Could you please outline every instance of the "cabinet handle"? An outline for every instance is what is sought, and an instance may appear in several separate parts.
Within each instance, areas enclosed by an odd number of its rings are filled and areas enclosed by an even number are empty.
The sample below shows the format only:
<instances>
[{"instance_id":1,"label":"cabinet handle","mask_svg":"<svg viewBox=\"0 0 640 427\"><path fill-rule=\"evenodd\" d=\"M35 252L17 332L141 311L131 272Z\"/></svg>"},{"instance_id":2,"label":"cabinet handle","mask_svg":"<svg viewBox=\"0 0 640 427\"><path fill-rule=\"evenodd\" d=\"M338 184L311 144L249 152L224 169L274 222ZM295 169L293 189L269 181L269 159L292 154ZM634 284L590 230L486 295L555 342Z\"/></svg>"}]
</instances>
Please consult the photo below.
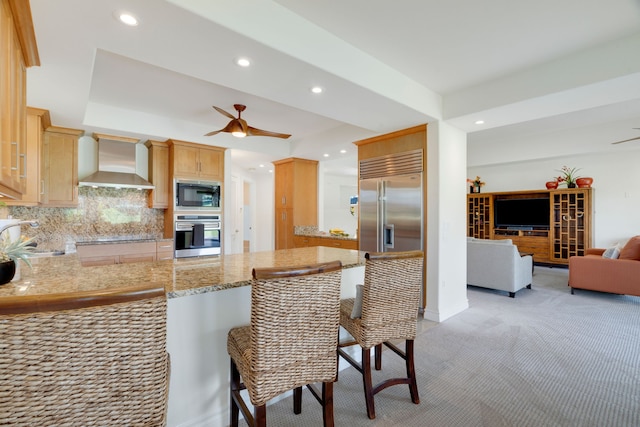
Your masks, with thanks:
<instances>
[{"instance_id":1,"label":"cabinet handle","mask_svg":"<svg viewBox=\"0 0 640 427\"><path fill-rule=\"evenodd\" d=\"M23 173L19 176L22 178L27 178L26 158L26 154L20 154L20 157L22 157L22 163L23 163L22 167L22 171Z\"/></svg>"},{"instance_id":2,"label":"cabinet handle","mask_svg":"<svg viewBox=\"0 0 640 427\"><path fill-rule=\"evenodd\" d=\"M286 205L286 196L283 196L281 201L282 203L282 205Z\"/></svg>"},{"instance_id":3,"label":"cabinet handle","mask_svg":"<svg viewBox=\"0 0 640 427\"><path fill-rule=\"evenodd\" d=\"M44 195L45 193L45 185L44 180L41 180L41 186L40 195Z\"/></svg>"}]
</instances>

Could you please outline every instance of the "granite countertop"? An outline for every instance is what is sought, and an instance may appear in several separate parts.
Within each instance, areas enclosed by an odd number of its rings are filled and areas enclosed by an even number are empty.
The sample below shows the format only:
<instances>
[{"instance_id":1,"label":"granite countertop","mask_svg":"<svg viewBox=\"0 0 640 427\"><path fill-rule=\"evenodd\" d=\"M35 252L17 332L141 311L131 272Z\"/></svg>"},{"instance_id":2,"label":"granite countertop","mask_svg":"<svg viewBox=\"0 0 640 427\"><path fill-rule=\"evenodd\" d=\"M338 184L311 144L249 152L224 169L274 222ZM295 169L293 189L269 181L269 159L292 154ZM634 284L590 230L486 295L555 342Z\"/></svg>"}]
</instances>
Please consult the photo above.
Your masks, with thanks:
<instances>
[{"instance_id":1,"label":"granite countertop","mask_svg":"<svg viewBox=\"0 0 640 427\"><path fill-rule=\"evenodd\" d=\"M333 235L327 232L321 231L320 232L316 226L294 226L294 235L300 236L315 237L336 239L349 240L358 240L356 235L343 236L345 235Z\"/></svg>"},{"instance_id":2,"label":"granite countertop","mask_svg":"<svg viewBox=\"0 0 640 427\"><path fill-rule=\"evenodd\" d=\"M129 286L137 282L161 284L166 289L168 298L173 298L210 292L250 285L252 269L256 267L274 267L306 265L336 260L341 260L344 269L364 265L364 253L354 250L325 247L303 248L195 258L185 258L162 261L130 263L102 266L82 267L78 258L75 254L32 259L32 269L23 264L21 268L21 279L0 286L0 298L8 296L25 296L97 290Z\"/></svg>"},{"instance_id":3,"label":"granite countertop","mask_svg":"<svg viewBox=\"0 0 640 427\"><path fill-rule=\"evenodd\" d=\"M90 245L111 244L116 244L135 243L154 242L169 241L174 239L168 238L147 238L125 237L111 237L107 238L102 238L86 241L79 241L75 242L76 246Z\"/></svg>"}]
</instances>

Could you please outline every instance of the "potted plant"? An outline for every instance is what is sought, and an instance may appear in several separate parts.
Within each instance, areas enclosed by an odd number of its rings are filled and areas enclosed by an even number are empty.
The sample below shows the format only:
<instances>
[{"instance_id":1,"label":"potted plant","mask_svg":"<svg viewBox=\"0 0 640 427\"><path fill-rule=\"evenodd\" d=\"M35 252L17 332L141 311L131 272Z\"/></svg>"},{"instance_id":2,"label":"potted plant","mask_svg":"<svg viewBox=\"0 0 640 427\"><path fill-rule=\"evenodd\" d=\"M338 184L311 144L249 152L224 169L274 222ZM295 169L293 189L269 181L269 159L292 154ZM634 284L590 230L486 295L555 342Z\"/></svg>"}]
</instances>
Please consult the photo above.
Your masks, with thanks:
<instances>
[{"instance_id":1,"label":"potted plant","mask_svg":"<svg viewBox=\"0 0 640 427\"><path fill-rule=\"evenodd\" d=\"M13 241L8 233L0 237L0 285L10 282L13 278L16 272L16 261L23 260L31 268L31 263L28 255L33 251L34 247L30 245L33 239L23 239L21 238Z\"/></svg>"},{"instance_id":2,"label":"potted plant","mask_svg":"<svg viewBox=\"0 0 640 427\"><path fill-rule=\"evenodd\" d=\"M567 188L576 188L576 179L578 179L577 172L580 168L569 168L568 166L564 166L558 171L562 173L558 180L567 184Z\"/></svg>"},{"instance_id":3,"label":"potted plant","mask_svg":"<svg viewBox=\"0 0 640 427\"><path fill-rule=\"evenodd\" d=\"M481 181L481 178L477 175L476 178L472 180L473 179L467 179L467 182L470 186L470 192L473 193L480 193L480 188L485 185L485 182Z\"/></svg>"}]
</instances>

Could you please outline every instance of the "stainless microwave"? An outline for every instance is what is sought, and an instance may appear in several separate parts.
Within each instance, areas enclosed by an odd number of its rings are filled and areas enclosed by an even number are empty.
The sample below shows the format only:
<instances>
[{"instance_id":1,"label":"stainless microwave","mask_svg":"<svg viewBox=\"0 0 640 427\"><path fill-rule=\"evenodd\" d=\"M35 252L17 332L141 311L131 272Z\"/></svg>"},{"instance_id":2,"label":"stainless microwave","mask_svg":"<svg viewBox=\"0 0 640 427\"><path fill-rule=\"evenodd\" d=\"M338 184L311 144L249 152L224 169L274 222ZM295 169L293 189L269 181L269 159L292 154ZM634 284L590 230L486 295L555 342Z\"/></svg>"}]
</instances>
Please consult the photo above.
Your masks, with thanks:
<instances>
[{"instance_id":1,"label":"stainless microwave","mask_svg":"<svg viewBox=\"0 0 640 427\"><path fill-rule=\"evenodd\" d=\"M191 181L176 181L176 208L191 209L202 209L219 210L221 206L221 187L220 183L213 182Z\"/></svg>"}]
</instances>

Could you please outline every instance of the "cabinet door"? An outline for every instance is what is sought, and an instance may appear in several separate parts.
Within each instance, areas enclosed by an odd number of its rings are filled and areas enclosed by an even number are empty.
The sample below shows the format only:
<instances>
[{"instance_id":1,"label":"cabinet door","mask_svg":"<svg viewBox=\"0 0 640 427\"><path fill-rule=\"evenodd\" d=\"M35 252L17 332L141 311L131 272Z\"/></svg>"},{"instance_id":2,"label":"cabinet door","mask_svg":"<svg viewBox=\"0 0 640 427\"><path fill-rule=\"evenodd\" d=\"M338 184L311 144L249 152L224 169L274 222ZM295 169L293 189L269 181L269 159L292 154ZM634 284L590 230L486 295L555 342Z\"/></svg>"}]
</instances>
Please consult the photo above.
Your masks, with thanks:
<instances>
[{"instance_id":1,"label":"cabinet door","mask_svg":"<svg viewBox=\"0 0 640 427\"><path fill-rule=\"evenodd\" d=\"M493 221L492 216L492 197L487 195L469 194L467 197L467 236L483 239L488 239L492 238L491 233L492 225Z\"/></svg>"},{"instance_id":2,"label":"cabinet door","mask_svg":"<svg viewBox=\"0 0 640 427\"><path fill-rule=\"evenodd\" d=\"M40 174L40 151L42 143L42 135L43 131L42 122L42 116L46 110L30 109L27 118L26 149L22 159L26 167L24 175L25 180L24 191L20 200L6 200L7 205L20 206L37 206L40 200L41 185Z\"/></svg>"},{"instance_id":3,"label":"cabinet door","mask_svg":"<svg viewBox=\"0 0 640 427\"><path fill-rule=\"evenodd\" d=\"M16 199L21 198L24 184L22 180L23 168L21 156L24 152L24 143L26 131L26 69L15 27L11 10L7 2L3 1L0 5L0 116L1 123L0 132L0 193Z\"/></svg>"},{"instance_id":4,"label":"cabinet door","mask_svg":"<svg viewBox=\"0 0 640 427\"><path fill-rule=\"evenodd\" d=\"M176 145L174 144L173 156L174 176L184 178L199 178L199 149L194 147Z\"/></svg>"},{"instance_id":5,"label":"cabinet door","mask_svg":"<svg viewBox=\"0 0 640 427\"><path fill-rule=\"evenodd\" d=\"M276 196L275 204L276 208L284 208L293 206L293 163L284 163L276 165L275 186L275 198Z\"/></svg>"},{"instance_id":6,"label":"cabinet door","mask_svg":"<svg viewBox=\"0 0 640 427\"><path fill-rule=\"evenodd\" d=\"M580 190L568 189L568 190L551 192L552 230L552 236L550 250L552 261L567 262L571 256L583 256L586 248L591 247L590 225L591 221L591 189Z\"/></svg>"},{"instance_id":7,"label":"cabinet door","mask_svg":"<svg viewBox=\"0 0 640 427\"><path fill-rule=\"evenodd\" d=\"M149 140L145 144L149 149L149 167L148 165L149 180L155 187L149 194L148 204L150 208L157 208L166 209L169 205L169 187L170 183L169 176L169 148L167 142L153 141Z\"/></svg>"},{"instance_id":8,"label":"cabinet door","mask_svg":"<svg viewBox=\"0 0 640 427\"><path fill-rule=\"evenodd\" d=\"M280 208L276 209L275 228L275 245L276 249L288 249L294 247L293 238L294 233L293 226L293 209L284 209Z\"/></svg>"},{"instance_id":9,"label":"cabinet door","mask_svg":"<svg viewBox=\"0 0 640 427\"><path fill-rule=\"evenodd\" d=\"M46 206L67 207L76 207L78 202L78 189L77 185L78 177L77 165L78 161L78 136L83 132L71 129L55 128L61 131L45 131L42 150L42 164L44 185L44 193L42 205Z\"/></svg>"},{"instance_id":10,"label":"cabinet door","mask_svg":"<svg viewBox=\"0 0 640 427\"><path fill-rule=\"evenodd\" d=\"M216 181L223 181L223 166L224 156L222 151L209 149L199 149L199 160L200 178L205 180Z\"/></svg>"}]
</instances>

